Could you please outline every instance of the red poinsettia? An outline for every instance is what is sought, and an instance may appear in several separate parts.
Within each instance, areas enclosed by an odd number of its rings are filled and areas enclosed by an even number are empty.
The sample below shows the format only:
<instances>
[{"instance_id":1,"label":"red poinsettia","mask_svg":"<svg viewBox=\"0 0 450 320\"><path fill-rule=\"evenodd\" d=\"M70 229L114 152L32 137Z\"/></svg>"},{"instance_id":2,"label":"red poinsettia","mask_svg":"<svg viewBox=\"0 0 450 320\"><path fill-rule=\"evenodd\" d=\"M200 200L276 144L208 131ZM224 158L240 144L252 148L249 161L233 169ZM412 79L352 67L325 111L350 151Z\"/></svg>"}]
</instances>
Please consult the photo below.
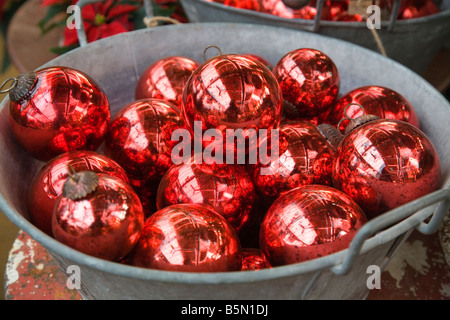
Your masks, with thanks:
<instances>
[{"instance_id":1,"label":"red poinsettia","mask_svg":"<svg viewBox=\"0 0 450 320\"><path fill-rule=\"evenodd\" d=\"M137 10L140 7L130 4L120 3L120 1L112 0L107 0L104 2L93 3L82 8L82 16L88 42L92 42L96 40L117 34L134 30L134 25L130 18L129 14ZM63 46L70 46L78 44L77 30L75 28L71 29L66 27L63 36L64 39ZM58 1L56 0L46 0L49 1Z\"/></svg>"}]
</instances>

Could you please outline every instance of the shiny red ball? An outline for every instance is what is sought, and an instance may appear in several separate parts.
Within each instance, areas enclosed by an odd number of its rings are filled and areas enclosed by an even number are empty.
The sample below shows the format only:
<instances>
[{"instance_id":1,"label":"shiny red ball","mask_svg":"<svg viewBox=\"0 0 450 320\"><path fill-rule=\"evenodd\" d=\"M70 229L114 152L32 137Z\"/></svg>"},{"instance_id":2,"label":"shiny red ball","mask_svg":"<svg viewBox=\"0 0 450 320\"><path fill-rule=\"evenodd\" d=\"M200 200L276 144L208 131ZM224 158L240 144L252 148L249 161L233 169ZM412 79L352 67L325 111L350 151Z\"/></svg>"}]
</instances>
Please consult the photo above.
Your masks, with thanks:
<instances>
[{"instance_id":1,"label":"shiny red ball","mask_svg":"<svg viewBox=\"0 0 450 320\"><path fill-rule=\"evenodd\" d=\"M52 222L52 229L54 238L70 247L90 255L107 260L117 260L128 254L137 242L144 224L144 213L140 200L130 185L118 178L103 174L98 174L98 185L94 191L82 198L73 200L63 195L56 201Z\"/></svg>"},{"instance_id":2,"label":"shiny red ball","mask_svg":"<svg viewBox=\"0 0 450 320\"><path fill-rule=\"evenodd\" d=\"M258 61L245 55L228 54L217 56L205 62L195 70L186 85L183 94L183 107L182 112L186 125L196 140L199 134L203 135L208 128L217 133L224 145L226 138L226 131L230 129L237 130L242 129L242 136L249 136L256 131L256 135L262 129L276 128L280 123L282 115L281 105L282 99L280 88L277 81L272 73L268 68ZM229 150L237 154L237 144L226 144L222 150ZM210 145L210 141L202 139L203 146ZM195 130L197 122L199 126L199 133Z\"/></svg>"},{"instance_id":3,"label":"shiny red ball","mask_svg":"<svg viewBox=\"0 0 450 320\"><path fill-rule=\"evenodd\" d=\"M321 132L317 126L305 121L289 121L281 124L279 128L279 142L278 144L279 156L271 159L268 163L264 164L259 161L258 164L250 165L249 169L256 188L261 194L263 199L270 203L274 201L279 195L286 191L303 185L316 184L332 185L332 165L334 158L335 149Z\"/></svg>"},{"instance_id":4,"label":"shiny red ball","mask_svg":"<svg viewBox=\"0 0 450 320\"><path fill-rule=\"evenodd\" d=\"M135 92L135 99L138 100L148 98L152 98L164 100L170 102L179 108L181 108L181 98L184 87L188 79L192 73L199 65L199 63L189 58L181 56L172 56L168 57L162 58L149 65L141 75L138 81Z\"/></svg>"},{"instance_id":5,"label":"shiny red ball","mask_svg":"<svg viewBox=\"0 0 450 320\"><path fill-rule=\"evenodd\" d=\"M243 248L242 251L242 266L241 271L256 270L271 268L270 263L269 263L261 249L253 248Z\"/></svg>"},{"instance_id":6,"label":"shiny red ball","mask_svg":"<svg viewBox=\"0 0 450 320\"><path fill-rule=\"evenodd\" d=\"M259 9L258 11L277 16L288 19L296 18L298 14L298 10L295 10L285 5L282 0L259 0L259 5L260 3Z\"/></svg>"},{"instance_id":7,"label":"shiny red ball","mask_svg":"<svg viewBox=\"0 0 450 320\"><path fill-rule=\"evenodd\" d=\"M292 8L284 4L282 0L260 0L261 7L261 11L289 19L305 19L309 20L314 19L317 13L317 1L313 0L307 4L302 7L296 8ZM347 9L347 1L340 0L336 1L328 0L329 1L324 1L321 16L321 20L332 20Z\"/></svg>"},{"instance_id":8,"label":"shiny red ball","mask_svg":"<svg viewBox=\"0 0 450 320\"><path fill-rule=\"evenodd\" d=\"M356 118L364 114L370 114L375 115L381 118L402 120L408 122L419 128L419 121L415 110L408 100L400 94L392 89L380 86L373 86L365 86L354 89L340 97L332 106L322 121L335 126L344 118ZM343 133L350 120L343 120L339 128Z\"/></svg>"},{"instance_id":9,"label":"shiny red ball","mask_svg":"<svg viewBox=\"0 0 450 320\"><path fill-rule=\"evenodd\" d=\"M233 7L241 9L253 10L257 11L259 7L259 1L261 0L207 0L205 1L219 3L224 5Z\"/></svg>"},{"instance_id":10,"label":"shiny red ball","mask_svg":"<svg viewBox=\"0 0 450 320\"><path fill-rule=\"evenodd\" d=\"M200 163L196 164L193 156L190 160L178 165L174 165L164 176L159 184L157 196L157 208L160 209L173 204L182 203L192 203L210 205L213 209L224 217L238 232L248 224L251 220L251 216L255 214L254 209L257 200L254 186L250 177L244 167L239 165L223 165L217 166Z\"/></svg>"},{"instance_id":11,"label":"shiny red ball","mask_svg":"<svg viewBox=\"0 0 450 320\"><path fill-rule=\"evenodd\" d=\"M406 0L401 11L400 10L399 19L411 19L423 17L430 15L436 14L440 11L439 7L435 4L433 0Z\"/></svg>"},{"instance_id":12,"label":"shiny red ball","mask_svg":"<svg viewBox=\"0 0 450 320\"><path fill-rule=\"evenodd\" d=\"M98 173L102 173L111 175L128 182L126 172L113 160L99 153L92 151L79 150L62 154L52 159L43 166L36 175L31 183L28 200L28 211L31 222L37 227L49 235L52 235L51 225L53 210L57 199L61 196L64 183L69 176L69 165L74 172L87 171L92 171Z\"/></svg>"},{"instance_id":13,"label":"shiny red ball","mask_svg":"<svg viewBox=\"0 0 450 320\"><path fill-rule=\"evenodd\" d=\"M292 51L283 56L273 68L273 73L279 82L284 100L283 105L283 112L287 118L292 118L311 117L318 116L327 110L336 99L339 91L340 83L340 78L338 70L332 59L324 53L316 49L304 48L300 48Z\"/></svg>"},{"instance_id":14,"label":"shiny red ball","mask_svg":"<svg viewBox=\"0 0 450 320\"><path fill-rule=\"evenodd\" d=\"M138 242L130 255L130 263L136 266L171 271L206 272L240 271L242 262L241 247L238 238L233 228L223 217L208 206L196 204L178 204L161 209L147 219Z\"/></svg>"},{"instance_id":15,"label":"shiny red ball","mask_svg":"<svg viewBox=\"0 0 450 320\"><path fill-rule=\"evenodd\" d=\"M81 71L64 67L50 67L36 71L36 77L35 82L24 96L18 101L11 101L9 121L12 132L18 143L32 156L43 161L47 161L58 155L69 151L80 150L96 150L103 141L110 122L110 112L109 103L105 94L99 86L91 78Z\"/></svg>"},{"instance_id":16,"label":"shiny red ball","mask_svg":"<svg viewBox=\"0 0 450 320\"><path fill-rule=\"evenodd\" d=\"M139 194L154 193L163 175L173 164L171 152L178 141L172 141L172 133L178 129L184 128L184 124L181 118L180 112L174 105L169 102L157 99L143 99L129 104L120 110L113 119L108 133L106 137L105 154L121 165L127 173L130 183Z\"/></svg>"},{"instance_id":17,"label":"shiny red ball","mask_svg":"<svg viewBox=\"0 0 450 320\"><path fill-rule=\"evenodd\" d=\"M301 262L328 255L347 248L355 234L367 220L362 210L353 200L342 192L327 186L309 185L293 189L279 197L269 209L262 223L260 237L261 248L272 266L277 266Z\"/></svg>"},{"instance_id":18,"label":"shiny red ball","mask_svg":"<svg viewBox=\"0 0 450 320\"><path fill-rule=\"evenodd\" d=\"M246 53L245 56L252 58L260 62L270 70L272 69L272 66L270 62L264 57L260 55L251 53Z\"/></svg>"},{"instance_id":19,"label":"shiny red ball","mask_svg":"<svg viewBox=\"0 0 450 320\"><path fill-rule=\"evenodd\" d=\"M439 157L433 144L425 134L416 127L404 121L396 120L377 119L363 124L346 134L337 151L333 171L333 182L336 188L340 189L356 201L365 212L368 218L372 218L378 215L436 190L440 184L441 171Z\"/></svg>"}]
</instances>

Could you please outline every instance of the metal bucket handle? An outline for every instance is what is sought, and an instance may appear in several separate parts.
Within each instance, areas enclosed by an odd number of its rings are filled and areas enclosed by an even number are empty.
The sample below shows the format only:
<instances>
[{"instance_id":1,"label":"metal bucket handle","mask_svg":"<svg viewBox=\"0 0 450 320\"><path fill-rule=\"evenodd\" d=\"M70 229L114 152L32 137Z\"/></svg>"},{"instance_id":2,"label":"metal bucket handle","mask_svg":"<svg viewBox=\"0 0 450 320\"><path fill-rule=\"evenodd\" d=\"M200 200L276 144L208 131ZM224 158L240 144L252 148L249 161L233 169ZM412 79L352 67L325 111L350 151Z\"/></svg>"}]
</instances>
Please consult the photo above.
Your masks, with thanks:
<instances>
[{"instance_id":1,"label":"metal bucket handle","mask_svg":"<svg viewBox=\"0 0 450 320\"><path fill-rule=\"evenodd\" d=\"M371 220L361 227L352 240L349 247L348 253L341 264L336 265L330 269L337 275L345 275L350 269L354 261L360 252L366 239L367 239L376 233L389 227L394 228L397 236L413 228L424 234L431 234L437 231L450 207L450 187L438 190L385 213ZM392 239L380 239L380 241L386 242ZM424 221L431 216L430 220L427 222ZM428 212L433 209L432 215Z\"/></svg>"}]
</instances>

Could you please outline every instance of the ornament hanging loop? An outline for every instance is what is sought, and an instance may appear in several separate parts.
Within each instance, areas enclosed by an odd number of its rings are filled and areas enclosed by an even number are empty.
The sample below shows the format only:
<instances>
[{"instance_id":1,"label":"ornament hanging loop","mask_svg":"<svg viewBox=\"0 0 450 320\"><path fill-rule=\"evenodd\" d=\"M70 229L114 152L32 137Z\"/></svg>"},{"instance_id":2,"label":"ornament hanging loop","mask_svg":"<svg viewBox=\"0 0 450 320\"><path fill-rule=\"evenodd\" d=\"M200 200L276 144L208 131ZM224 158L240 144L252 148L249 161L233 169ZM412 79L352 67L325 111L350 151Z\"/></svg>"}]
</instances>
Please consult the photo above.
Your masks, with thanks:
<instances>
[{"instance_id":1,"label":"ornament hanging loop","mask_svg":"<svg viewBox=\"0 0 450 320\"><path fill-rule=\"evenodd\" d=\"M206 57L206 53L210 48L214 48L218 50L219 56L222 55L222 51L221 51L220 47L219 47L215 45L209 45L204 49L203 53L203 57L204 61L205 61L209 60Z\"/></svg>"},{"instance_id":2,"label":"ornament hanging loop","mask_svg":"<svg viewBox=\"0 0 450 320\"><path fill-rule=\"evenodd\" d=\"M75 181L76 182L78 182L79 178L76 174L77 174L77 173L73 167L69 164L67 166L69 177L71 179Z\"/></svg>"},{"instance_id":3,"label":"ornament hanging loop","mask_svg":"<svg viewBox=\"0 0 450 320\"><path fill-rule=\"evenodd\" d=\"M353 118L349 116L347 112L350 106L354 105L359 107L362 111L362 115L365 115L366 113L365 108L360 104L356 103L352 102L354 103L349 103L344 109L343 114L344 112L344 117L339 121L337 125L337 128L340 132L340 127L343 121L346 120L351 121Z\"/></svg>"},{"instance_id":4,"label":"ornament hanging loop","mask_svg":"<svg viewBox=\"0 0 450 320\"><path fill-rule=\"evenodd\" d=\"M0 86L0 94L8 93L17 86L18 82L18 79L14 77L10 77L4 81L3 82ZM9 81L13 81L11 85L7 88L5 88L5 87Z\"/></svg>"}]
</instances>

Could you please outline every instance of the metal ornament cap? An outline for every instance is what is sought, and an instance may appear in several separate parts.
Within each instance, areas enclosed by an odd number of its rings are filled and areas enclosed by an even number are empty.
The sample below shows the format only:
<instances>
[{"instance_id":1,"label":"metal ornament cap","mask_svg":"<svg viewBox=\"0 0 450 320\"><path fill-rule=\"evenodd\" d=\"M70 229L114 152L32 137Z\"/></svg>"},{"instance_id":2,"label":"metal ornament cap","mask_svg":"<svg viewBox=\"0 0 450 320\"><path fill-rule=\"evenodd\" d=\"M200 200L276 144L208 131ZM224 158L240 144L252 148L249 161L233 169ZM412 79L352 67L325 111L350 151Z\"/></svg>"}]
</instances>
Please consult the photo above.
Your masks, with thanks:
<instances>
[{"instance_id":1,"label":"metal ornament cap","mask_svg":"<svg viewBox=\"0 0 450 320\"><path fill-rule=\"evenodd\" d=\"M322 124L317 125L317 128L320 132L331 145L335 148L338 146L343 137L343 136L336 127L333 126L329 124L324 123L320 123Z\"/></svg>"},{"instance_id":2,"label":"metal ornament cap","mask_svg":"<svg viewBox=\"0 0 450 320\"><path fill-rule=\"evenodd\" d=\"M349 134L349 133L358 127L366 123L376 120L380 119L381 118L375 115L367 114L354 119L352 119L348 126L347 126L345 131L345 135Z\"/></svg>"},{"instance_id":3,"label":"metal ornament cap","mask_svg":"<svg viewBox=\"0 0 450 320\"><path fill-rule=\"evenodd\" d=\"M63 189L63 195L68 198L72 200L80 199L86 196L90 193L96 190L99 182L98 176L95 172L89 171L83 171L73 174L71 174L64 184Z\"/></svg>"},{"instance_id":4,"label":"metal ornament cap","mask_svg":"<svg viewBox=\"0 0 450 320\"><path fill-rule=\"evenodd\" d=\"M9 91L9 95L10 99L11 100L15 102L19 102L27 98L30 94L30 92L34 86L37 80L37 76L35 72L30 72L26 73L21 73L17 78L17 82L15 86Z\"/></svg>"}]
</instances>

